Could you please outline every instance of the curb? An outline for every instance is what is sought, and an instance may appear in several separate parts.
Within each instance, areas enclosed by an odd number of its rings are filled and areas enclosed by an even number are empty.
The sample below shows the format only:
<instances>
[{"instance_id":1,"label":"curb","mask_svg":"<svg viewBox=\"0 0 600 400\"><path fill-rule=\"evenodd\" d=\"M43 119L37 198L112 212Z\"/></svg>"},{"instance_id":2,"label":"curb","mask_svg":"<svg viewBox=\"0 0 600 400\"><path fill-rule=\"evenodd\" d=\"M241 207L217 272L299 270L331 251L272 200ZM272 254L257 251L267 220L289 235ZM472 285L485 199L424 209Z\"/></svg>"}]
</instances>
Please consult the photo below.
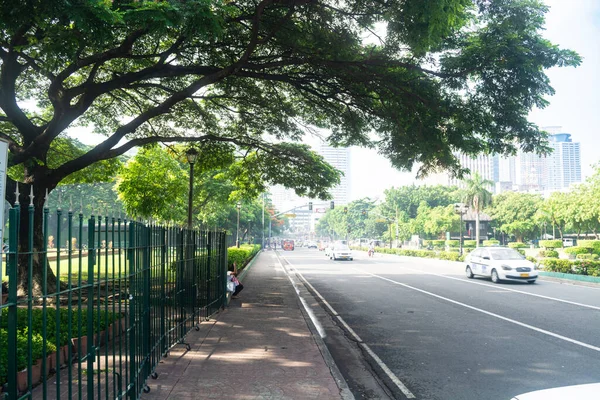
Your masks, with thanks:
<instances>
[{"instance_id":1,"label":"curb","mask_svg":"<svg viewBox=\"0 0 600 400\"><path fill-rule=\"evenodd\" d=\"M339 390L341 400L357 400L345 380L327 346L320 335L313 319L310 317L308 307L303 300L296 283L291 276L292 276L292 272L289 271L286 265L287 261L275 250L275 255L280 265L296 292L296 298L299 304L299 308L303 316L309 330L321 354L325 363L329 369L332 376ZM304 286L304 284L301 279L299 283ZM310 292L306 287L306 291ZM293 273L296 277L298 276L294 273Z\"/></svg>"},{"instance_id":2,"label":"curb","mask_svg":"<svg viewBox=\"0 0 600 400\"><path fill-rule=\"evenodd\" d=\"M600 277L596 277L587 275L581 275L562 273L558 272L544 271L538 271L539 276L547 277L564 280L580 282L593 283L600 284Z\"/></svg>"}]
</instances>

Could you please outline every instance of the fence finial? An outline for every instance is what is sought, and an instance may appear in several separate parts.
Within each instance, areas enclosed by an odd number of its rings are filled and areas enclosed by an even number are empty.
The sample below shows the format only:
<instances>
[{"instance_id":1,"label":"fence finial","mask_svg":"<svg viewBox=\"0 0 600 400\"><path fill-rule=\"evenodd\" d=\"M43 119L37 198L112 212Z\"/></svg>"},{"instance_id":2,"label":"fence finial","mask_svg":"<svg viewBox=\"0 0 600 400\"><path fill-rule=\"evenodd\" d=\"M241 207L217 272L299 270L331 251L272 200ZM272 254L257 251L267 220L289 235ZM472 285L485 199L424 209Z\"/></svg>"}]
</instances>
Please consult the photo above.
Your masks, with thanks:
<instances>
[{"instance_id":1,"label":"fence finial","mask_svg":"<svg viewBox=\"0 0 600 400\"><path fill-rule=\"evenodd\" d=\"M83 214L83 196L81 196L80 201L80 214Z\"/></svg>"},{"instance_id":2,"label":"fence finial","mask_svg":"<svg viewBox=\"0 0 600 400\"><path fill-rule=\"evenodd\" d=\"M61 210L62 196L62 192L63 191L59 190L58 195L58 199L57 210Z\"/></svg>"},{"instance_id":3,"label":"fence finial","mask_svg":"<svg viewBox=\"0 0 600 400\"><path fill-rule=\"evenodd\" d=\"M19 199L20 195L19 188L19 182L16 182L16 186L15 197L16 197L15 204L16 205L20 204Z\"/></svg>"},{"instance_id":4,"label":"fence finial","mask_svg":"<svg viewBox=\"0 0 600 400\"><path fill-rule=\"evenodd\" d=\"M30 196L29 194L30 201L29 206L33 206L34 203L33 202L34 197L33 192L33 185L31 185L30 188Z\"/></svg>"},{"instance_id":5,"label":"fence finial","mask_svg":"<svg viewBox=\"0 0 600 400\"><path fill-rule=\"evenodd\" d=\"M48 208L48 204L49 194L48 188L47 187L45 191L44 202L44 207L47 208Z\"/></svg>"},{"instance_id":6,"label":"fence finial","mask_svg":"<svg viewBox=\"0 0 600 400\"><path fill-rule=\"evenodd\" d=\"M72 195L70 195L70 205L69 212L73 212L73 202Z\"/></svg>"}]
</instances>

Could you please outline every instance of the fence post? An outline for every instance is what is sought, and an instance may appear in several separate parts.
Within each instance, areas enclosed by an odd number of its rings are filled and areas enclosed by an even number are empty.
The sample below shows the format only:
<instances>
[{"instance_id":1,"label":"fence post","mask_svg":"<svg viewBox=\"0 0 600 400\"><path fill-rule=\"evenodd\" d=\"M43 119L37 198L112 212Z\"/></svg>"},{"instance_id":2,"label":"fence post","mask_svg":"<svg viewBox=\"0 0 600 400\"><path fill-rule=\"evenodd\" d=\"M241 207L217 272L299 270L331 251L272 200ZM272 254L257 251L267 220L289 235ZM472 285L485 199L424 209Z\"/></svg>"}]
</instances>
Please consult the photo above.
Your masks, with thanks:
<instances>
[{"instance_id":1,"label":"fence post","mask_svg":"<svg viewBox=\"0 0 600 400\"><path fill-rule=\"evenodd\" d=\"M8 268L9 281L8 294L8 356L8 399L16 399L18 390L17 387L17 288L17 268L20 207L18 203L18 193L17 195L17 202L14 208L10 210L9 218L10 224Z\"/></svg>"},{"instance_id":2,"label":"fence post","mask_svg":"<svg viewBox=\"0 0 600 400\"><path fill-rule=\"evenodd\" d=\"M93 322L94 312L94 306L93 302L94 298L94 275L95 253L95 243L94 239L95 233L95 219L93 215L88 220L88 259L87 294L88 298L87 305L87 327L86 331L87 335L86 346L87 358L87 394L89 399L94 399L94 372L95 350L93 336L94 338L94 326Z\"/></svg>"}]
</instances>

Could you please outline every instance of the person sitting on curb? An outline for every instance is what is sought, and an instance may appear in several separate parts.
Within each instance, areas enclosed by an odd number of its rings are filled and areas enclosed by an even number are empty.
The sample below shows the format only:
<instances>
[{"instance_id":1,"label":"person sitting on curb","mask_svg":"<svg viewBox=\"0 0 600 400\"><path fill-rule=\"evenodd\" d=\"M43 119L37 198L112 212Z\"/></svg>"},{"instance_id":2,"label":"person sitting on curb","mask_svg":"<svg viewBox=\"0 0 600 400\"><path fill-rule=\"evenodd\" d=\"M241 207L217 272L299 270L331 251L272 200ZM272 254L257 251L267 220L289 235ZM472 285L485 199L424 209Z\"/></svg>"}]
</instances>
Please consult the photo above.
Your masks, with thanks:
<instances>
[{"instance_id":1,"label":"person sitting on curb","mask_svg":"<svg viewBox=\"0 0 600 400\"><path fill-rule=\"evenodd\" d=\"M237 266L235 262L233 262L230 266L230 268L228 272L228 280L229 280L234 283L235 289L232 295L232 299L237 299L239 294L243 289L244 287L241 283L237 278L238 274Z\"/></svg>"}]
</instances>

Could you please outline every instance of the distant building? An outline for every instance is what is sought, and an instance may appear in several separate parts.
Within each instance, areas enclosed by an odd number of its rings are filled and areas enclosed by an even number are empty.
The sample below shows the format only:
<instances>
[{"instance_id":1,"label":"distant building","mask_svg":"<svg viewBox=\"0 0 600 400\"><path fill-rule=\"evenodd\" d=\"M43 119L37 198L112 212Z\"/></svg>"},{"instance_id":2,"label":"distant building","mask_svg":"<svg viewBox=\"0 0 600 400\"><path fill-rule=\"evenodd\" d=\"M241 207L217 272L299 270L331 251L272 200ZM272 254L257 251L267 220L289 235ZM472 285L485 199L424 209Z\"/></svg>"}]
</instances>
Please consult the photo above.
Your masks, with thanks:
<instances>
[{"instance_id":1,"label":"distant building","mask_svg":"<svg viewBox=\"0 0 600 400\"><path fill-rule=\"evenodd\" d=\"M343 175L340 180L340 184L335 187L331 190L335 204L340 205L348 204L350 200L351 189L350 185L351 179L351 167L350 169L351 157L350 148L334 147L329 146L323 143L319 147L317 151L328 163L343 173Z\"/></svg>"},{"instance_id":2,"label":"distant building","mask_svg":"<svg viewBox=\"0 0 600 400\"><path fill-rule=\"evenodd\" d=\"M547 163L547 182L546 190L553 191L559 190L570 187L573 183L578 183L582 181L581 170L580 143L572 141L570 133L558 133L550 136L550 145L553 149L553 153L546 157Z\"/></svg>"},{"instance_id":3,"label":"distant building","mask_svg":"<svg viewBox=\"0 0 600 400\"><path fill-rule=\"evenodd\" d=\"M572 141L570 133L562 133L562 127L544 127L543 129L550 133L549 144L554 151L546 157L533 153L526 153L520 150L514 156L484 155L473 157L458 153L456 155L460 162L462 167L470 169L472 175L477 172L482 178L494 182L493 190L497 193L508 191L547 193L554 191L568 189L572 184L581 182L581 168L580 143ZM440 173L426 179L427 184L436 184L465 186L460 180L454 179L447 173Z\"/></svg>"}]
</instances>

